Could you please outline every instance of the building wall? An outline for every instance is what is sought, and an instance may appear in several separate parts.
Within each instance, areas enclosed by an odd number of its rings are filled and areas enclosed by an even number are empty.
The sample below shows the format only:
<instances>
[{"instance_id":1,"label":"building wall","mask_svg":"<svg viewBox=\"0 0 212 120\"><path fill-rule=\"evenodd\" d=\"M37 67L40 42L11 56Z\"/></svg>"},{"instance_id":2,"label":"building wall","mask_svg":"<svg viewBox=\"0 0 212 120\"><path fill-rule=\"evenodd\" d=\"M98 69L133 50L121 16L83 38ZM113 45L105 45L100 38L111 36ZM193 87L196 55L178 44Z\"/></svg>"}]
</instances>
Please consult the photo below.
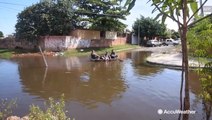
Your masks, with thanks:
<instances>
[{"instance_id":1,"label":"building wall","mask_svg":"<svg viewBox=\"0 0 212 120\"><path fill-rule=\"evenodd\" d=\"M66 44L68 49L77 48L86 48L90 47L91 41L90 39L81 39L76 37L68 36L67 35Z\"/></svg>"},{"instance_id":2,"label":"building wall","mask_svg":"<svg viewBox=\"0 0 212 120\"><path fill-rule=\"evenodd\" d=\"M3 38L5 39L1 39L0 42L0 48L11 49L19 48L26 49L34 49L36 46L36 44L31 43L33 42L25 41L21 40L23 41L16 41L15 38Z\"/></svg>"},{"instance_id":3,"label":"building wall","mask_svg":"<svg viewBox=\"0 0 212 120\"><path fill-rule=\"evenodd\" d=\"M131 38L131 44L136 45L134 44L138 44L138 36L132 35Z\"/></svg>"},{"instance_id":4,"label":"building wall","mask_svg":"<svg viewBox=\"0 0 212 120\"><path fill-rule=\"evenodd\" d=\"M42 48L43 50L50 51L62 51L66 49L67 49L66 42L66 36L44 36L46 37L41 37L39 44Z\"/></svg>"},{"instance_id":5,"label":"building wall","mask_svg":"<svg viewBox=\"0 0 212 120\"><path fill-rule=\"evenodd\" d=\"M71 36L46 36L48 37L43 37L39 43L43 50L50 51L60 51L68 49L82 48L97 47L109 47L115 45L122 45L126 44L126 37L124 38L119 38L119 37L116 39L82 39Z\"/></svg>"},{"instance_id":6,"label":"building wall","mask_svg":"<svg viewBox=\"0 0 212 120\"><path fill-rule=\"evenodd\" d=\"M112 46L119 45L125 45L127 42L127 37L117 37L117 39L112 40Z\"/></svg>"},{"instance_id":7,"label":"building wall","mask_svg":"<svg viewBox=\"0 0 212 120\"><path fill-rule=\"evenodd\" d=\"M117 39L117 32L106 31L105 34L105 39Z\"/></svg>"},{"instance_id":8,"label":"building wall","mask_svg":"<svg viewBox=\"0 0 212 120\"><path fill-rule=\"evenodd\" d=\"M76 29L78 30L74 30L69 34L72 36L83 39L100 39L100 31L90 30L84 30Z\"/></svg>"}]
</instances>

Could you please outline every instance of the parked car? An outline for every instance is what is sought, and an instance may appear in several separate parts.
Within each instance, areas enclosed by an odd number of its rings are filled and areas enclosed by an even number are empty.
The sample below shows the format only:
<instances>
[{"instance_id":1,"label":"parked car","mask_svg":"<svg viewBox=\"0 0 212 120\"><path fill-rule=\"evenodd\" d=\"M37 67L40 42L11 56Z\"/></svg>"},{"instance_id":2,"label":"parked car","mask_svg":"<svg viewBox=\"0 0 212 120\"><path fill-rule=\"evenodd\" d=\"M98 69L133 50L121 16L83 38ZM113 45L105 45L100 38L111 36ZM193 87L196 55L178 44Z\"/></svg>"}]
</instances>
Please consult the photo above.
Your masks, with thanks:
<instances>
[{"instance_id":1,"label":"parked car","mask_svg":"<svg viewBox=\"0 0 212 120\"><path fill-rule=\"evenodd\" d=\"M177 42L175 43L181 44L181 39L177 39L173 41Z\"/></svg>"},{"instance_id":2,"label":"parked car","mask_svg":"<svg viewBox=\"0 0 212 120\"><path fill-rule=\"evenodd\" d=\"M147 46L153 46L153 47L157 46L161 46L161 42L160 42L156 40L148 40L147 42Z\"/></svg>"},{"instance_id":3,"label":"parked car","mask_svg":"<svg viewBox=\"0 0 212 120\"><path fill-rule=\"evenodd\" d=\"M179 44L179 42L172 39L166 39L162 44L167 46L170 45L174 45L174 46Z\"/></svg>"}]
</instances>

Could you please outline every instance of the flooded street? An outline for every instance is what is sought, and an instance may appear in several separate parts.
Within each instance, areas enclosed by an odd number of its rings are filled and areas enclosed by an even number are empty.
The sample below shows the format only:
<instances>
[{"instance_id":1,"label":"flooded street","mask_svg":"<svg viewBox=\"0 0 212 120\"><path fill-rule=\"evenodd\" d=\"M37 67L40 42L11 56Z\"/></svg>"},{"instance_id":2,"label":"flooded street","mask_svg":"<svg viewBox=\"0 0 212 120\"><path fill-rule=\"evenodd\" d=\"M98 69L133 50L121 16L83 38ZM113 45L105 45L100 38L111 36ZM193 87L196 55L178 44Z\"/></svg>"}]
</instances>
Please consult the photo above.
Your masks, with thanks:
<instances>
[{"instance_id":1,"label":"flooded street","mask_svg":"<svg viewBox=\"0 0 212 120\"><path fill-rule=\"evenodd\" d=\"M87 56L83 57L72 57L68 58L62 57L47 57L47 60L49 67L46 69L44 63L41 57L32 57L16 58L12 60L4 60L0 59L0 98L6 98L10 99L17 98L17 103L18 107L13 111L14 115L23 116L28 114L29 105L34 104L43 106L43 102L47 100L50 97L57 99L64 93L65 96L66 106L68 116L77 120L138 120L142 119L151 120L165 120L178 119L178 114L167 115L167 114L158 115L158 109L167 110L180 110L180 99L181 71L155 66L151 66L145 63L145 58L151 53L138 51L131 52L123 52L119 54L121 60L108 62L90 62ZM190 82L190 95L191 109L197 112L194 114L190 115L190 120L205 120L205 112L203 109L202 101L199 96L200 92L200 83L197 76L194 72L190 72L190 76L192 79Z\"/></svg>"}]
</instances>

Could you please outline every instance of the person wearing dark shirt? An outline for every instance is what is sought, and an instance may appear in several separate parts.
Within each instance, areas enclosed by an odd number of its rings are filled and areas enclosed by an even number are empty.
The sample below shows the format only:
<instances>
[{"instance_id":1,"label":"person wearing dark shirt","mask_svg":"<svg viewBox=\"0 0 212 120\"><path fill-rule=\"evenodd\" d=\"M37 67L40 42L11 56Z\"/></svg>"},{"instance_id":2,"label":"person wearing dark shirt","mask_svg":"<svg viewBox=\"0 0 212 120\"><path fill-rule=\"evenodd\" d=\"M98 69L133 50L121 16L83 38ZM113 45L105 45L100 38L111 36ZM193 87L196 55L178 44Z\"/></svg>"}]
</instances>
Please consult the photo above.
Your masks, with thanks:
<instances>
[{"instance_id":1,"label":"person wearing dark shirt","mask_svg":"<svg viewBox=\"0 0 212 120\"><path fill-rule=\"evenodd\" d=\"M100 57L93 49L91 52L91 58L94 59L100 59Z\"/></svg>"},{"instance_id":2,"label":"person wearing dark shirt","mask_svg":"<svg viewBox=\"0 0 212 120\"><path fill-rule=\"evenodd\" d=\"M110 56L112 59L119 57L118 56L118 54L117 56L113 49L112 48L112 50Z\"/></svg>"}]
</instances>

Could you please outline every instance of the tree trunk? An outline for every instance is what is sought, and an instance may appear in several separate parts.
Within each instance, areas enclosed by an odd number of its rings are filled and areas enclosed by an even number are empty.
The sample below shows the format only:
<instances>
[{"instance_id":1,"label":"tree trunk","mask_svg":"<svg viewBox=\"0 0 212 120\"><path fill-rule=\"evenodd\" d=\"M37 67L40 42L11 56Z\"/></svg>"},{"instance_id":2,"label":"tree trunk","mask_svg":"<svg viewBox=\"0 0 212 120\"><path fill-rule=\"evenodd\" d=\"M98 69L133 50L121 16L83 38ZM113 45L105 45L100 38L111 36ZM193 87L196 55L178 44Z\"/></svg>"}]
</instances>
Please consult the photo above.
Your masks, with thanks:
<instances>
[{"instance_id":1,"label":"tree trunk","mask_svg":"<svg viewBox=\"0 0 212 120\"><path fill-rule=\"evenodd\" d=\"M189 81L188 74L189 67L188 64L188 57L187 42L187 32L188 28L187 23L187 11L188 9L187 4L187 0L183 0L183 21L182 32L183 30L182 35L182 48L183 62L184 66L182 66L185 73L185 86L184 91L185 89L184 93L185 91L184 104L184 109L182 110L189 110L190 108L190 104L189 89L189 83L188 79ZM183 114L183 120L188 120L189 116L189 114Z\"/></svg>"},{"instance_id":2,"label":"tree trunk","mask_svg":"<svg viewBox=\"0 0 212 120\"><path fill-rule=\"evenodd\" d=\"M182 112L183 108L183 92L184 78L184 67L185 69L184 64L184 57L182 54L182 66L181 79L180 93L180 109ZM183 33L182 28L179 23L178 26L181 40L181 44L182 42L183 44L182 39L183 34L181 33ZM180 112L178 119L179 120L181 120L181 115L182 115ZM181 46L181 49L183 52L182 48Z\"/></svg>"},{"instance_id":3,"label":"tree trunk","mask_svg":"<svg viewBox=\"0 0 212 120\"><path fill-rule=\"evenodd\" d=\"M186 36L187 32L187 26L185 27L183 27L183 37L182 35L183 39L182 47L183 59L183 68L184 66L183 70L185 74L184 73L185 77L185 85L184 90L185 94L183 95L185 95L184 100L184 109L182 110L189 110L190 108L190 103L189 88L189 83L188 72L189 68L188 63L188 57L187 42ZM188 114L183 114L183 120L188 120L189 116Z\"/></svg>"}]
</instances>

